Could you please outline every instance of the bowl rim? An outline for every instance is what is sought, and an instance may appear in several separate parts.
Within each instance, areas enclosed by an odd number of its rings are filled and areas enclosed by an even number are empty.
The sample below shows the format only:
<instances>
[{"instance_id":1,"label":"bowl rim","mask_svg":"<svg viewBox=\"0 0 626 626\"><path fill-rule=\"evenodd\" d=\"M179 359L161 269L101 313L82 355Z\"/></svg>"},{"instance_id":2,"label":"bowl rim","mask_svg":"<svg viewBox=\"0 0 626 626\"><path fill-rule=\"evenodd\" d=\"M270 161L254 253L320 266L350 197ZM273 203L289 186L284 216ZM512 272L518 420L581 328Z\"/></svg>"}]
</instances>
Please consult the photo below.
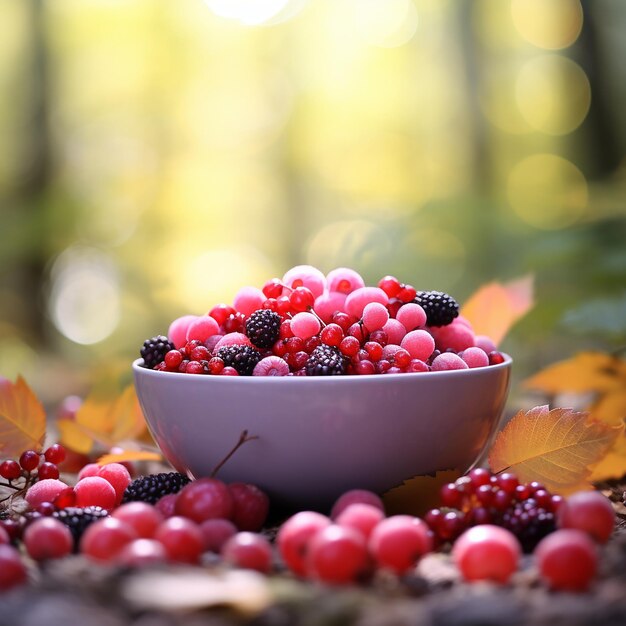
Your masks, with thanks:
<instances>
[{"instance_id":1,"label":"bowl rim","mask_svg":"<svg viewBox=\"0 0 626 626\"><path fill-rule=\"evenodd\" d=\"M220 376L201 374L192 374L153 370L143 366L143 358L137 358L132 363L132 370L138 375L156 378L177 377L181 380L191 381L200 379L226 381L226 384L242 384L255 385L281 384L279 381L285 378L290 379L293 384L312 384L312 381L339 381L337 380L371 382L375 380L390 380L395 381L408 379L409 380L437 377L437 379L452 378L475 375L489 371L493 372L510 368L513 362L512 357L506 353L500 352L504 358L503 363L474 368L451 370L393 374L386 374L323 376Z\"/></svg>"}]
</instances>

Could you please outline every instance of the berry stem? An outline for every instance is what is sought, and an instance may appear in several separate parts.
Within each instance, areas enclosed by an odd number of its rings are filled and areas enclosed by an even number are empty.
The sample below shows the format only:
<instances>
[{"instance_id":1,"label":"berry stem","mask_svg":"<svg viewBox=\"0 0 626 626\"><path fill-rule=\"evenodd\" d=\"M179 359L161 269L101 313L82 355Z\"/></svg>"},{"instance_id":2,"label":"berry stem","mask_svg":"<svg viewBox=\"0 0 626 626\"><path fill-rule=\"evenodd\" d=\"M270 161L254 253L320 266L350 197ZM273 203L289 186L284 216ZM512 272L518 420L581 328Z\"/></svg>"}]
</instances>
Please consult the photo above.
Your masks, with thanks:
<instances>
[{"instance_id":1,"label":"berry stem","mask_svg":"<svg viewBox=\"0 0 626 626\"><path fill-rule=\"evenodd\" d=\"M19 491L23 489L23 487L19 487L10 483L11 482L0 482L0 487L5 488L9 488L14 490Z\"/></svg>"},{"instance_id":2,"label":"berry stem","mask_svg":"<svg viewBox=\"0 0 626 626\"><path fill-rule=\"evenodd\" d=\"M243 444L251 440L258 439L258 436L249 436L247 429L241 432L239 439L235 445L231 450L215 467L212 471L210 477L213 478L216 476L219 471L224 465Z\"/></svg>"}]
</instances>

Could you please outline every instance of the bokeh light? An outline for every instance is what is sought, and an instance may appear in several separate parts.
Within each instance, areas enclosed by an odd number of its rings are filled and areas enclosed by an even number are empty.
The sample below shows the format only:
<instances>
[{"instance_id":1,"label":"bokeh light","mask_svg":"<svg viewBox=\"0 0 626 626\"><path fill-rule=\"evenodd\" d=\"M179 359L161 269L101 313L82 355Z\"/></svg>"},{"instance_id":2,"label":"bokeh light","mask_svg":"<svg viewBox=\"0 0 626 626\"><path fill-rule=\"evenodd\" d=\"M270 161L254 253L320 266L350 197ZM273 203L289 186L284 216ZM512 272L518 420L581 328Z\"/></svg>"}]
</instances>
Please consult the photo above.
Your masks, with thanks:
<instances>
[{"instance_id":1,"label":"bokeh light","mask_svg":"<svg viewBox=\"0 0 626 626\"><path fill-rule=\"evenodd\" d=\"M275 17L283 10L289 2L289 0L205 0L210 9L218 16L239 21L243 24L248 25L259 25L270 20Z\"/></svg>"},{"instance_id":2,"label":"bokeh light","mask_svg":"<svg viewBox=\"0 0 626 626\"><path fill-rule=\"evenodd\" d=\"M513 168L508 179L507 192L509 203L520 217L529 224L540 229L555 229L564 228L573 224L583 216L588 203L588 187L584 175L572 162L553 154L535 154L524 159Z\"/></svg>"},{"instance_id":3,"label":"bokeh light","mask_svg":"<svg viewBox=\"0 0 626 626\"><path fill-rule=\"evenodd\" d=\"M354 14L354 27L361 38L368 44L388 48L400 46L408 42L416 32L418 25L418 15L415 5L412 0L366 0L353 0L352 7Z\"/></svg>"},{"instance_id":4,"label":"bokeh light","mask_svg":"<svg viewBox=\"0 0 626 626\"><path fill-rule=\"evenodd\" d=\"M511 0L511 11L513 22L522 37L535 46L550 50L556 50L565 48L573 44L579 36L583 23L583 11L579 0Z\"/></svg>"},{"instance_id":5,"label":"bokeh light","mask_svg":"<svg viewBox=\"0 0 626 626\"><path fill-rule=\"evenodd\" d=\"M572 132L583 122L589 110L591 99L591 89L585 72L574 61L559 55L550 54L538 56L525 63L518 76L516 83L516 101L525 120L535 129L550 135L562 135Z\"/></svg>"}]
</instances>

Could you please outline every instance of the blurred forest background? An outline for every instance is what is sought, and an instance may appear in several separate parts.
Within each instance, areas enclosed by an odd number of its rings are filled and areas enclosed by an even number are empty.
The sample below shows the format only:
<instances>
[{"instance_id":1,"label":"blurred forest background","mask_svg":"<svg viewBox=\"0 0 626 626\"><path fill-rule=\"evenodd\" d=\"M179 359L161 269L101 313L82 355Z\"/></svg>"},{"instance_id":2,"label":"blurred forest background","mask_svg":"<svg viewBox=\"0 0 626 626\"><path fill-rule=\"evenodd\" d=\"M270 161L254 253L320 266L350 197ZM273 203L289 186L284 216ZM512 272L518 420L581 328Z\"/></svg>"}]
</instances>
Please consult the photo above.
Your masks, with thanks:
<instances>
[{"instance_id":1,"label":"blurred forest background","mask_svg":"<svg viewBox=\"0 0 626 626\"><path fill-rule=\"evenodd\" d=\"M537 306L511 333L502 348L514 355L518 378L587 347L613 351L626 343L626 2L619 0L0 0L0 376L23 375L49 403L82 390L98 367L130 364L144 339L167 330L170 320L184 313L202 314L218 301L230 301L240 285L261 285L297 263L311 263L326 271L345 264L359 270L370 285L389 272L419 288L447 290L462 302L484 282L535 275Z\"/></svg>"}]
</instances>

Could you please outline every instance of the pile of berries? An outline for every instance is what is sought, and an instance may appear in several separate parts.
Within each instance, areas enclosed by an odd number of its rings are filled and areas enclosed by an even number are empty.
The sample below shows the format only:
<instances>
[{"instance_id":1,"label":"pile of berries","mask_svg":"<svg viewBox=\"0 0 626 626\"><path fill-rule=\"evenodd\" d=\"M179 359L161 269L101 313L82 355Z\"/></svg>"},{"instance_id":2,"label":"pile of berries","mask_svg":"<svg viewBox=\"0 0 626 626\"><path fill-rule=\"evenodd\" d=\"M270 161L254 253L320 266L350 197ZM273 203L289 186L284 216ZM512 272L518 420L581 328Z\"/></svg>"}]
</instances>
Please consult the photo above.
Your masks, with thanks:
<instances>
[{"instance_id":1,"label":"pile of berries","mask_svg":"<svg viewBox=\"0 0 626 626\"><path fill-rule=\"evenodd\" d=\"M493 474L486 469L476 468L454 482L443 485L440 491L441 508L431 509L425 516L425 520L435 535L439 543L454 541L463 531L470 527L485 524L495 524L512 532L519 540L525 552L532 552L538 542L556 529L556 516L564 498L558 495L553 495L538 482L522 484L513 473Z\"/></svg>"},{"instance_id":2,"label":"pile of berries","mask_svg":"<svg viewBox=\"0 0 626 626\"><path fill-rule=\"evenodd\" d=\"M459 315L459 305L450 295L436 291L419 291L391 276L382 277L377 286L366 286L358 272L348 268L338 268L325 275L313 266L301 265L291 269L280 279L271 279L260 289L248 286L239 290L232 305L217 304L204 316L185 315L171 323L167 337L160 335L145 341L140 352L146 367L162 371L198 374L236 376L313 376L386 374L464 369L499 364L505 361L490 338L474 334L469 322Z\"/></svg>"},{"instance_id":3,"label":"pile of berries","mask_svg":"<svg viewBox=\"0 0 626 626\"><path fill-rule=\"evenodd\" d=\"M0 462L0 477L5 480L0 482L0 486L16 491L25 490L37 481L47 479L58 479L60 474L57 466L65 460L66 450L58 444L54 444L41 453L30 449L22 452L18 460L10 459Z\"/></svg>"}]
</instances>

